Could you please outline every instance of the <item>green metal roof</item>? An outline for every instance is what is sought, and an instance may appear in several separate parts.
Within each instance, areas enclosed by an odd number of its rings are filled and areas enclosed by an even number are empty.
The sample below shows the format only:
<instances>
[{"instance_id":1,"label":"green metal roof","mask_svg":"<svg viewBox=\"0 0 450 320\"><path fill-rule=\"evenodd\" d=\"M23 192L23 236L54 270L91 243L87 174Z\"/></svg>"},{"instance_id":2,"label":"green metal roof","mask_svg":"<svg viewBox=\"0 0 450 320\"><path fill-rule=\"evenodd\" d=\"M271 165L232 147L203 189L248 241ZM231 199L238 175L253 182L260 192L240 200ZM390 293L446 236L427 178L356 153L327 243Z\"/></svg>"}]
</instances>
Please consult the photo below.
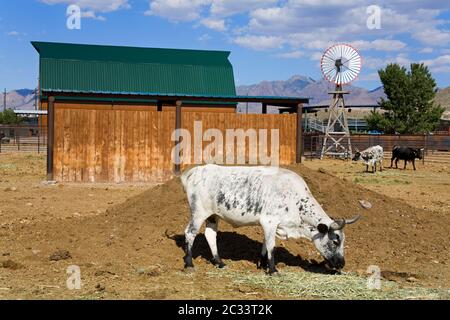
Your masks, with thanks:
<instances>
[{"instance_id":1,"label":"green metal roof","mask_svg":"<svg viewBox=\"0 0 450 320\"><path fill-rule=\"evenodd\" d=\"M41 91L66 92L91 92L137 94L155 93L162 94L207 95L219 95L232 96L236 95L232 64L227 60L231 52L221 51L187 50L89 45L40 42L31 42L40 55L40 83Z\"/></svg>"}]
</instances>

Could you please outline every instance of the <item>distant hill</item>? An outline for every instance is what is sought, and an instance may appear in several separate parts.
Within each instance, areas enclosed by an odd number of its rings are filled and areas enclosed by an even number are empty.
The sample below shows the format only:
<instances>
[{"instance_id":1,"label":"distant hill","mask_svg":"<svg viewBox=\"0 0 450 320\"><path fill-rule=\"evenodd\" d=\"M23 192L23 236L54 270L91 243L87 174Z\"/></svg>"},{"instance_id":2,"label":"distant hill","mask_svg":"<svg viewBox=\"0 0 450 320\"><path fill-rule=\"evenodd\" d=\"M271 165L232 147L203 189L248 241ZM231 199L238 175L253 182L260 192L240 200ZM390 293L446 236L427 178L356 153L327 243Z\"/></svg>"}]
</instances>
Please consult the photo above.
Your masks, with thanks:
<instances>
[{"instance_id":1,"label":"distant hill","mask_svg":"<svg viewBox=\"0 0 450 320\"><path fill-rule=\"evenodd\" d=\"M444 119L450 120L450 87L449 87L442 89L437 92L435 101L439 104L446 109L443 116Z\"/></svg>"},{"instance_id":2,"label":"distant hill","mask_svg":"<svg viewBox=\"0 0 450 320\"><path fill-rule=\"evenodd\" d=\"M324 79L317 81L309 77L296 75L285 81L264 81L253 85L237 86L237 93L240 95L253 95L294 96L306 97L311 98L310 105L325 105L329 104L331 98L328 92L335 90L335 86ZM350 106L353 105L376 105L381 97L386 97L382 87L377 88L371 91L358 87L349 85L345 87L345 91L350 91L350 93L346 98L346 104ZM249 104L249 112L257 112L260 108L257 104ZM246 106L241 103L240 110Z\"/></svg>"},{"instance_id":3,"label":"distant hill","mask_svg":"<svg viewBox=\"0 0 450 320\"><path fill-rule=\"evenodd\" d=\"M6 97L6 104L7 108L15 109L30 110L34 109L35 99L35 95L34 90L30 89L20 89L7 92ZM0 93L0 110L3 110L4 98L2 93Z\"/></svg>"}]
</instances>

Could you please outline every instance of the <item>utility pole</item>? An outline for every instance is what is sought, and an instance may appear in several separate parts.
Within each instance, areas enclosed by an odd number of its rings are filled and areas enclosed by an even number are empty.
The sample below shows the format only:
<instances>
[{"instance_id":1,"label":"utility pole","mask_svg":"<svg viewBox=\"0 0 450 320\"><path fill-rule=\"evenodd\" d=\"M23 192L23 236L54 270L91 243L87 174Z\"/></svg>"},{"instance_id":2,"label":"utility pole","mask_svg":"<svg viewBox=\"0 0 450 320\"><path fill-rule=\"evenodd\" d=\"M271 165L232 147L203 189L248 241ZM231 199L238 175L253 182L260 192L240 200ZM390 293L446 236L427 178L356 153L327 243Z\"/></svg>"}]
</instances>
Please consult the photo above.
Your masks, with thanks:
<instances>
[{"instance_id":1,"label":"utility pole","mask_svg":"<svg viewBox=\"0 0 450 320\"><path fill-rule=\"evenodd\" d=\"M3 106L4 108L3 109L5 112L6 108L6 87L4 90L4 98L3 96L4 100L4 104Z\"/></svg>"},{"instance_id":2,"label":"utility pole","mask_svg":"<svg viewBox=\"0 0 450 320\"><path fill-rule=\"evenodd\" d=\"M37 110L37 87L34 91L34 110Z\"/></svg>"}]
</instances>

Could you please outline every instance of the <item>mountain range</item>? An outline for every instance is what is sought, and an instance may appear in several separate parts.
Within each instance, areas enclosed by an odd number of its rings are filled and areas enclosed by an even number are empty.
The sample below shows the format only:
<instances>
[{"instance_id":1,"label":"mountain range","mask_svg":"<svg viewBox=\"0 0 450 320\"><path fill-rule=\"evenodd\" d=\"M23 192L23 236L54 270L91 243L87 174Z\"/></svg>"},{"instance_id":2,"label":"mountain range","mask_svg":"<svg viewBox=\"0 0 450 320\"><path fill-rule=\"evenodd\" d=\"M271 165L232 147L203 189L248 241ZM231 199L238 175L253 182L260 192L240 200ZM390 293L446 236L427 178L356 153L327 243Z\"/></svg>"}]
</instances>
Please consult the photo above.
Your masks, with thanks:
<instances>
[{"instance_id":1,"label":"mountain range","mask_svg":"<svg viewBox=\"0 0 450 320\"><path fill-rule=\"evenodd\" d=\"M285 81L264 81L257 84L240 86L237 87L237 94L241 95L268 96L277 96L306 97L311 99L310 102L311 105L328 105L330 101L330 97L329 92L335 90L335 85L323 79L318 81L308 77L296 75ZM371 91L355 86L348 85L343 88L351 93L346 98L346 104L351 105L376 105L378 100L385 96L382 86Z\"/></svg>"},{"instance_id":2,"label":"mountain range","mask_svg":"<svg viewBox=\"0 0 450 320\"><path fill-rule=\"evenodd\" d=\"M31 110L35 109L35 95L35 90L29 89L20 89L16 90L10 91L6 93L6 106L12 109ZM4 100L4 96L3 91L0 95L0 110L3 110Z\"/></svg>"}]
</instances>

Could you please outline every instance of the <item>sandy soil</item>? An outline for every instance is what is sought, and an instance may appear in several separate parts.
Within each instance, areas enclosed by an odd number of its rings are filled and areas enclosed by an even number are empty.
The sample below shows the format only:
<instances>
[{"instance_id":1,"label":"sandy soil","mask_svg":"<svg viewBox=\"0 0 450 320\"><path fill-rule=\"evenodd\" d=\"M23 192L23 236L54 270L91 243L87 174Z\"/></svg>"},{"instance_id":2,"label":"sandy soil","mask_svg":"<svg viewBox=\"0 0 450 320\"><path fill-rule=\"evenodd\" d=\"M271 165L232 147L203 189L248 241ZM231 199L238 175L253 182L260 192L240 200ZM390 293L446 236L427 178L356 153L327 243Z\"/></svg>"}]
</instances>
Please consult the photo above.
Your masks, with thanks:
<instances>
[{"instance_id":1,"label":"sandy soil","mask_svg":"<svg viewBox=\"0 0 450 320\"><path fill-rule=\"evenodd\" d=\"M226 279L217 280L211 271L216 269L209 263L210 253L203 235L197 238L194 247L196 273L183 272L182 249L183 231L188 220L188 206L178 178L157 187L146 185L110 185L42 184L45 168L44 158L33 155L0 155L0 253L0 298L48 298L105 299L117 298L154 299L208 298L233 299L286 298L263 288L236 284ZM346 230L346 271L365 275L368 265L379 265L384 277L402 284L440 288L450 288L449 230L450 216L448 210L425 210L418 206L411 206L399 198L404 194L391 198L363 183L352 183L361 168L355 166L350 178L337 178L333 174L339 175L336 163L322 162L321 169L307 168L313 165L289 167L304 177L316 197L330 215L334 217L362 214L364 219ZM230 270L262 272L255 265L260 250L262 235L260 228L248 228L234 229L223 223L218 238L219 251ZM311 244L301 239L277 242L276 259L280 271L312 272L319 268L316 263L322 260ZM70 291L66 286L67 275L66 270L69 265L78 265L81 271L82 289ZM358 200L367 200L373 205L369 210L361 208ZM67 251L55 258L57 250ZM443 202L448 203L448 195L443 195Z\"/></svg>"}]
</instances>

